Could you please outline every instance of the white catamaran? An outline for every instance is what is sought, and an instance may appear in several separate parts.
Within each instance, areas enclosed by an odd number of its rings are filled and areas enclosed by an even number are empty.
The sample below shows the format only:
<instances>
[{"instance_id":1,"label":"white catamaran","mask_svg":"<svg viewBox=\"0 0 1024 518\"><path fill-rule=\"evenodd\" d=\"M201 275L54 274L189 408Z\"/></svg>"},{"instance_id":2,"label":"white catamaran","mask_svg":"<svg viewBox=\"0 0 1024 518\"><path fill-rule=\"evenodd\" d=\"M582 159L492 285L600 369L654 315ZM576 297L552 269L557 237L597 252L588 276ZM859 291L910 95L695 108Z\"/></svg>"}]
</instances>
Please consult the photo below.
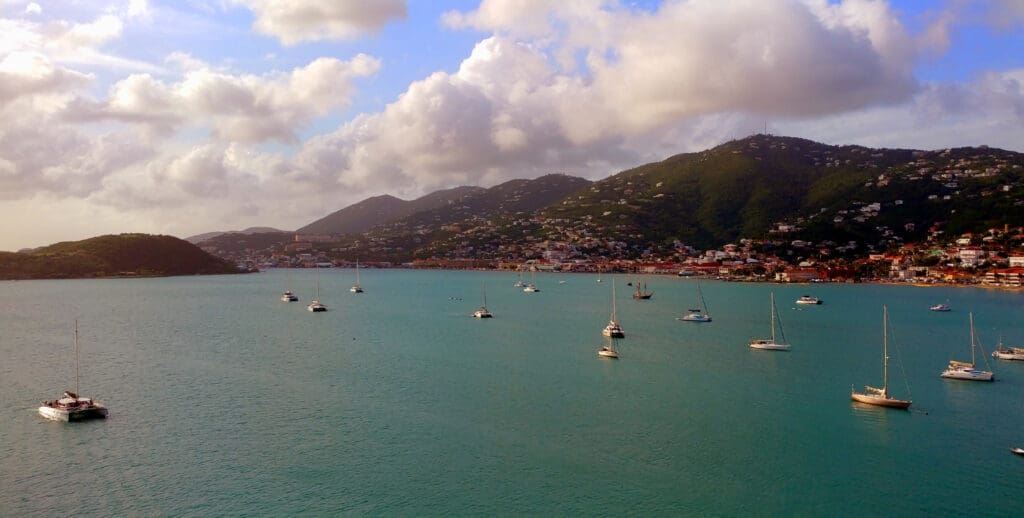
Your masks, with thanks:
<instances>
[{"instance_id":1,"label":"white catamaran","mask_svg":"<svg viewBox=\"0 0 1024 518\"><path fill-rule=\"evenodd\" d=\"M482 285L482 289L483 303L481 307L474 312L472 316L476 318L491 318L493 317L492 313L488 310L487 306L486 289L484 285Z\"/></svg>"},{"instance_id":2,"label":"white catamaran","mask_svg":"<svg viewBox=\"0 0 1024 518\"><path fill-rule=\"evenodd\" d=\"M950 361L946 370L942 372L941 377L945 378L975 381L994 381L994 374L990 371L982 371L975 368L975 348L981 346L976 341L973 318L973 313L969 313L970 327L971 351L972 358L970 363L953 360ZM987 359L982 352L982 356L987 366Z\"/></svg>"},{"instance_id":3,"label":"white catamaran","mask_svg":"<svg viewBox=\"0 0 1024 518\"><path fill-rule=\"evenodd\" d=\"M887 329L888 325L887 312L887 307L883 305L883 388L878 388L870 386L865 386L865 392L857 392L851 388L851 400L872 405L904 409L908 408L912 402L911 400L903 400L897 399L889 395L887 387L888 379L888 365L889 357L887 351L888 336Z\"/></svg>"},{"instance_id":4,"label":"white catamaran","mask_svg":"<svg viewBox=\"0 0 1024 518\"><path fill-rule=\"evenodd\" d=\"M323 312L327 311L327 306L320 302L319 269L317 265L316 272L316 286L314 299L311 302L307 307L308 311L313 312Z\"/></svg>"},{"instance_id":5,"label":"white catamaran","mask_svg":"<svg viewBox=\"0 0 1024 518\"><path fill-rule=\"evenodd\" d=\"M774 293L770 293L771 305L771 339L752 339L749 343L749 347L756 349L767 350L773 350L786 351L790 350L790 345L786 341L780 318L779 324L779 328L782 338L782 342L777 342L775 333L776 311L776 307L774 301Z\"/></svg>"},{"instance_id":6,"label":"white catamaran","mask_svg":"<svg viewBox=\"0 0 1024 518\"><path fill-rule=\"evenodd\" d=\"M612 310L609 323L602 331L603 336L611 338L625 338L624 332L617 320L615 289L614 277L612 283Z\"/></svg>"},{"instance_id":7,"label":"white catamaran","mask_svg":"<svg viewBox=\"0 0 1024 518\"><path fill-rule=\"evenodd\" d=\"M682 317L678 317L679 320L693 322L711 322L712 320L708 312L705 300L703 296L699 280L697 281L698 303L698 308L689 309L688 313Z\"/></svg>"},{"instance_id":8,"label":"white catamaran","mask_svg":"<svg viewBox=\"0 0 1024 518\"><path fill-rule=\"evenodd\" d=\"M78 323L75 319L74 334L74 344L76 375L75 392L65 391L60 399L53 401L47 401L38 408L38 413L48 419L66 422L106 418L109 410L102 404L92 399L79 396L79 358L78 335Z\"/></svg>"}]
</instances>

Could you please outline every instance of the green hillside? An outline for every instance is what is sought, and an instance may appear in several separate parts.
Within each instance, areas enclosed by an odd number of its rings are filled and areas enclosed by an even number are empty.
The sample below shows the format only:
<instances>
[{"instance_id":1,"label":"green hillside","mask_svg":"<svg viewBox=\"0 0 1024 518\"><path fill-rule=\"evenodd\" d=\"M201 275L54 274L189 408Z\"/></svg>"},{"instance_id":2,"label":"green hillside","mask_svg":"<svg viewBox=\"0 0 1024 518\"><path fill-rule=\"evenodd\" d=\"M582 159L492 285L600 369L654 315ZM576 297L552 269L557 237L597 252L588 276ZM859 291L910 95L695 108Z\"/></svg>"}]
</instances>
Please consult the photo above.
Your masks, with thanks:
<instances>
[{"instance_id":1,"label":"green hillside","mask_svg":"<svg viewBox=\"0 0 1024 518\"><path fill-rule=\"evenodd\" d=\"M375 226L397 220L418 212L444 207L466 196L482 192L483 188L463 186L434 192L411 201L402 200L391 195L382 195L369 198L334 212L297 230L298 233L326 234L356 234L365 232Z\"/></svg>"},{"instance_id":2,"label":"green hillside","mask_svg":"<svg viewBox=\"0 0 1024 518\"><path fill-rule=\"evenodd\" d=\"M161 276L238 273L238 269L232 264L210 255L186 241L170 236L158 236L142 234L121 234L100 236L80 241L59 243L24 253L0 253L0 279L74 278L131 275Z\"/></svg>"}]
</instances>

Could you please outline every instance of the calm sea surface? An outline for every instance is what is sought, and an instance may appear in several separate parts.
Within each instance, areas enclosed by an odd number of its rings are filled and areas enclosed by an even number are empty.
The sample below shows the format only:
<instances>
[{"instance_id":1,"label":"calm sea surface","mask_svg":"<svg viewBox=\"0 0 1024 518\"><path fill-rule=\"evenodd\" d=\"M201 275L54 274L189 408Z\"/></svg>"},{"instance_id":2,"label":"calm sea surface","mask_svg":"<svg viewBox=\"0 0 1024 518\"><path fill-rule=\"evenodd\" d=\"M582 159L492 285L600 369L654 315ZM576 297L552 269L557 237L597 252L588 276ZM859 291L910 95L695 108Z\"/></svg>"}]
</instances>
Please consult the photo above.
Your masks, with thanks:
<instances>
[{"instance_id":1,"label":"calm sea surface","mask_svg":"<svg viewBox=\"0 0 1024 518\"><path fill-rule=\"evenodd\" d=\"M256 275L152 279L0 282L0 395L6 407L0 426L0 515L254 515L317 514L432 515L988 515L1019 516L1024 506L1024 459L1010 454L1010 446L1024 446L1024 364L992 360L996 383L958 382L938 378L949 358L970 359L968 313L973 310L980 342L990 353L1001 335L1005 344L1024 345L1024 294L971 289L849 285L790 286L702 282L713 323L700 325L674 319L696 304L696 280L648 276L653 300L633 301L625 276L616 276L619 318L626 332L619 362L596 357L611 307L610 276L538 274L539 294L514 289L515 275L489 272L361 271L364 294L351 294L354 270L320 270L321 297L331 311L317 314L305 311L317 276L313 270L271 271ZM109 420L71 424L42 420L34 409L74 384L72 329L76 317L80 324L81 392L110 406ZM914 399L913 412L857 406L849 401L850 386L881 383L881 304L890 306L891 392ZM749 350L748 339L769 336L769 291L774 291L791 353ZM484 283L493 320L473 320ZM806 292L824 299L822 306L798 307L792 301ZM301 295L298 304L278 301L285 287ZM948 299L952 313L930 313L928 306Z\"/></svg>"}]
</instances>

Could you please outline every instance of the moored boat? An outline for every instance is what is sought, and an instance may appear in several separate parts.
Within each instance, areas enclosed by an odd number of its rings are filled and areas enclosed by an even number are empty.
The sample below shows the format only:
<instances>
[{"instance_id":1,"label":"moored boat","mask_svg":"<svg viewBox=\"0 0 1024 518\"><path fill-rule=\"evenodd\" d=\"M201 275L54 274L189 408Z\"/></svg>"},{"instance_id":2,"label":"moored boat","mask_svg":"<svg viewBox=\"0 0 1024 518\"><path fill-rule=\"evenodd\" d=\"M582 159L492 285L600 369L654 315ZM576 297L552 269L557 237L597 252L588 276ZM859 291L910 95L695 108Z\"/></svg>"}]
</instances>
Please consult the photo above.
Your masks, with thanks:
<instances>
[{"instance_id":1,"label":"moored boat","mask_svg":"<svg viewBox=\"0 0 1024 518\"><path fill-rule=\"evenodd\" d=\"M682 321L697 322L711 322L712 320L707 310L707 306L702 293L699 280L697 281L698 301L700 308L693 308L688 310L688 313L678 319Z\"/></svg>"},{"instance_id":2,"label":"moored boat","mask_svg":"<svg viewBox=\"0 0 1024 518\"><path fill-rule=\"evenodd\" d=\"M952 310L949 305L944 303L940 303L932 306L930 306L929 310L935 312L948 312Z\"/></svg>"},{"instance_id":3,"label":"moored boat","mask_svg":"<svg viewBox=\"0 0 1024 518\"><path fill-rule=\"evenodd\" d=\"M865 386L865 391L861 392L851 389L851 399L858 402L878 406L905 409L911 405L911 400L905 400L897 399L888 394L887 384L888 382L888 364L889 358L887 352L887 346L888 342L887 335L887 308L883 305L883 387L879 388L870 386Z\"/></svg>"},{"instance_id":4,"label":"moored boat","mask_svg":"<svg viewBox=\"0 0 1024 518\"><path fill-rule=\"evenodd\" d=\"M776 307L774 301L774 293L770 293L771 307L771 339L752 339L749 343L749 347L756 349L765 350L790 351L790 345L786 342L784 333L782 329L781 320L779 322L779 329L782 336L782 342L777 342L775 333L776 311Z\"/></svg>"},{"instance_id":5,"label":"moored boat","mask_svg":"<svg viewBox=\"0 0 1024 518\"><path fill-rule=\"evenodd\" d=\"M995 351L993 351L992 356L998 359L1020 361L1024 361L1024 347L1013 347L1003 348L1002 343L1000 343Z\"/></svg>"},{"instance_id":6,"label":"moored boat","mask_svg":"<svg viewBox=\"0 0 1024 518\"><path fill-rule=\"evenodd\" d=\"M811 305L815 305L822 304L821 299L806 294L799 297L796 301L797 304Z\"/></svg>"},{"instance_id":7,"label":"moored boat","mask_svg":"<svg viewBox=\"0 0 1024 518\"><path fill-rule=\"evenodd\" d=\"M68 422L107 418L108 410L106 406L90 398L78 396L80 379L79 372L78 324L76 319L74 329L74 344L76 375L75 392L64 391L62 397L53 401L46 401L38 409L38 413L43 417L51 420Z\"/></svg>"},{"instance_id":8,"label":"moored boat","mask_svg":"<svg viewBox=\"0 0 1024 518\"><path fill-rule=\"evenodd\" d=\"M950 360L946 370L942 372L941 377L951 379L975 381L994 381L994 374L990 371L983 371L976 368L975 359L975 349L981 346L976 343L973 318L973 313L969 313L970 325L971 349L972 358L970 363L954 360ZM983 359L987 360L983 354Z\"/></svg>"},{"instance_id":9,"label":"moored boat","mask_svg":"<svg viewBox=\"0 0 1024 518\"><path fill-rule=\"evenodd\" d=\"M617 320L617 316L615 294L615 283L613 278L612 285L612 310L609 322L607 326L602 331L603 336L611 338L624 338L624 332Z\"/></svg>"}]
</instances>

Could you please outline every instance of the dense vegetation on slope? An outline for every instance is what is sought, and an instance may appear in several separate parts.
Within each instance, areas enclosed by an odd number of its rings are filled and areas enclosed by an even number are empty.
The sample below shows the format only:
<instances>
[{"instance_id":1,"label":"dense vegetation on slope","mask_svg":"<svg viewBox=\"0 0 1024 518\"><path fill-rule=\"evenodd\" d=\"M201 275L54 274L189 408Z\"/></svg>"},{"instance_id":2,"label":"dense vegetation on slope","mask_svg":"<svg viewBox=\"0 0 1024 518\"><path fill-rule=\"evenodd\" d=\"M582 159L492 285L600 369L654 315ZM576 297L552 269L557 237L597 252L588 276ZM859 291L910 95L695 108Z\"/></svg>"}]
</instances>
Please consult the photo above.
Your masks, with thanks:
<instances>
[{"instance_id":1,"label":"dense vegetation on slope","mask_svg":"<svg viewBox=\"0 0 1024 518\"><path fill-rule=\"evenodd\" d=\"M100 236L80 241L59 243L24 253L0 253L0 279L75 278L126 275L154 275L158 276L238 273L238 269L232 264L206 253L194 245L172 236L159 236L140 234L121 234Z\"/></svg>"},{"instance_id":2,"label":"dense vegetation on slope","mask_svg":"<svg viewBox=\"0 0 1024 518\"><path fill-rule=\"evenodd\" d=\"M444 207L466 196L482 192L484 188L463 186L434 192L411 201L402 200L391 195L383 195L369 198L334 212L297 230L298 233L324 234L356 234L364 232L375 226L397 220L418 212Z\"/></svg>"}]
</instances>

